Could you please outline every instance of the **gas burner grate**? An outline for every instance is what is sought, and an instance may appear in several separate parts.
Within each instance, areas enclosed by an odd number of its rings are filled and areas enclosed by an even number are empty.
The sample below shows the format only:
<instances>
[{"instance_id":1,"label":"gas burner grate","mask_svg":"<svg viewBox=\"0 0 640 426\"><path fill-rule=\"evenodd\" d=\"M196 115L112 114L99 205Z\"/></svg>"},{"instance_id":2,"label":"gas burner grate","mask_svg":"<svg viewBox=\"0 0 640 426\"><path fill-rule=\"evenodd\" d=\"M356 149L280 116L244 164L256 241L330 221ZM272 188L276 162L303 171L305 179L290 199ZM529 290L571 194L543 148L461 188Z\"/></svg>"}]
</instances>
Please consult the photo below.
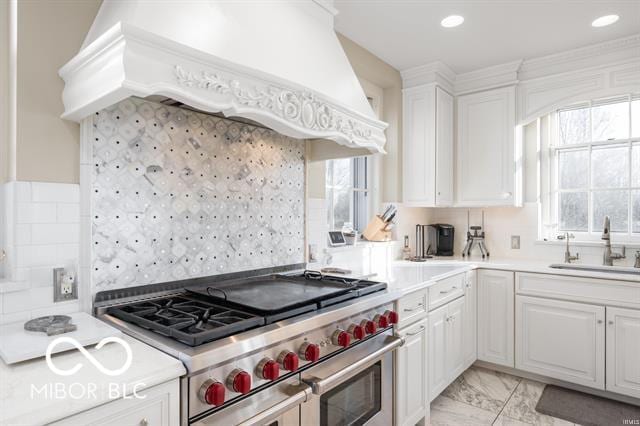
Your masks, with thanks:
<instances>
[{"instance_id":1,"label":"gas burner grate","mask_svg":"<svg viewBox=\"0 0 640 426\"><path fill-rule=\"evenodd\" d=\"M173 296L120 306L110 307L107 312L118 318L180 341L188 345L195 346L265 324L263 318L239 310L227 308L182 296Z\"/></svg>"}]
</instances>

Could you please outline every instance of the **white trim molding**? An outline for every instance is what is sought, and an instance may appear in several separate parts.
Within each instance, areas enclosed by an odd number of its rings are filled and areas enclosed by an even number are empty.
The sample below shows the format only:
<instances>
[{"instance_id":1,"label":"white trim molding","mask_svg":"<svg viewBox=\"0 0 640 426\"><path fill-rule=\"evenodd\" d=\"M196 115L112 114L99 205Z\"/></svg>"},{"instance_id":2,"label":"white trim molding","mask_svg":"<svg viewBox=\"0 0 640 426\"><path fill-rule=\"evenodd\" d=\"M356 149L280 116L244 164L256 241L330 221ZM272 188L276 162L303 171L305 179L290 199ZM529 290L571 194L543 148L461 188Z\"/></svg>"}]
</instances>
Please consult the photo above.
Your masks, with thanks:
<instances>
[{"instance_id":1,"label":"white trim molding","mask_svg":"<svg viewBox=\"0 0 640 426\"><path fill-rule=\"evenodd\" d=\"M542 57L515 61L461 74L457 74L442 62L436 62L408 69L401 72L404 89L434 82L455 95L459 95L508 86L517 86L517 124L526 124L554 110L585 99L610 97L632 93L640 93L640 33L631 36Z\"/></svg>"},{"instance_id":2,"label":"white trim molding","mask_svg":"<svg viewBox=\"0 0 640 426\"><path fill-rule=\"evenodd\" d=\"M252 119L285 135L302 139L326 139L347 147L364 148L373 153L384 152L386 123L363 114L310 88L299 86L276 76L230 62L188 46L128 24L118 23L99 37L60 69L59 73L65 82L63 101L65 108L63 118L78 122L100 110L131 96L144 97L159 95L173 99L203 111L215 112Z\"/></svg>"}]
</instances>

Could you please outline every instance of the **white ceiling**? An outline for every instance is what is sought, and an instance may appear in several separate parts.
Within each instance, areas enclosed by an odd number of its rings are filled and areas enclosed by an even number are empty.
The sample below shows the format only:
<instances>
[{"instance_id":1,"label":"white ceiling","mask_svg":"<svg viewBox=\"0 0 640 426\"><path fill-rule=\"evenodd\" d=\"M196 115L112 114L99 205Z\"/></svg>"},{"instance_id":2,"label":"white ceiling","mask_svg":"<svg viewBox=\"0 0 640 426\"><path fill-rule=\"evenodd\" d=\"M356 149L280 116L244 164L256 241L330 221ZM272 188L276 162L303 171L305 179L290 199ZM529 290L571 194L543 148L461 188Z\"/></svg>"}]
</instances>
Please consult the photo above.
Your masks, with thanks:
<instances>
[{"instance_id":1,"label":"white ceiling","mask_svg":"<svg viewBox=\"0 0 640 426\"><path fill-rule=\"evenodd\" d=\"M340 12L336 18L336 30L367 49L397 69L402 70L435 61L442 61L458 73L470 71L519 59L533 58L622 37L640 32L640 0L613 1L591 0L482 0L452 1L412 0L335 0L335 6ZM600 28L591 27L592 20L605 14L618 14L621 20L611 26ZM440 20L451 14L464 15L465 21L460 27L447 29L440 26Z\"/></svg>"}]
</instances>

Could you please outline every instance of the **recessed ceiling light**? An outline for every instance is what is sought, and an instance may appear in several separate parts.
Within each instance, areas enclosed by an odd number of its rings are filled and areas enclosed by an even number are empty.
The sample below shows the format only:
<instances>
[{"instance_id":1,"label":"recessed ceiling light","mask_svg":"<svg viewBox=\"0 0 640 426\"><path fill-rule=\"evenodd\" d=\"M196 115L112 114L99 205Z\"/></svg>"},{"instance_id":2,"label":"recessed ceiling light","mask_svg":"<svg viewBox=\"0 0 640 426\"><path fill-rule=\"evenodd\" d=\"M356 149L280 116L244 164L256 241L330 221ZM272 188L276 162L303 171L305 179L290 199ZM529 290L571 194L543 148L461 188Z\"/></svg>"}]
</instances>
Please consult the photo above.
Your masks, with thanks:
<instances>
[{"instance_id":1,"label":"recessed ceiling light","mask_svg":"<svg viewBox=\"0 0 640 426\"><path fill-rule=\"evenodd\" d=\"M591 25L594 27L602 27L610 25L618 21L620 16L613 14L612 15L608 15L602 16L594 20Z\"/></svg>"},{"instance_id":2,"label":"recessed ceiling light","mask_svg":"<svg viewBox=\"0 0 640 426\"><path fill-rule=\"evenodd\" d=\"M442 20L441 23L442 27L449 28L456 27L460 25L464 22L464 17L457 15L450 15Z\"/></svg>"}]
</instances>

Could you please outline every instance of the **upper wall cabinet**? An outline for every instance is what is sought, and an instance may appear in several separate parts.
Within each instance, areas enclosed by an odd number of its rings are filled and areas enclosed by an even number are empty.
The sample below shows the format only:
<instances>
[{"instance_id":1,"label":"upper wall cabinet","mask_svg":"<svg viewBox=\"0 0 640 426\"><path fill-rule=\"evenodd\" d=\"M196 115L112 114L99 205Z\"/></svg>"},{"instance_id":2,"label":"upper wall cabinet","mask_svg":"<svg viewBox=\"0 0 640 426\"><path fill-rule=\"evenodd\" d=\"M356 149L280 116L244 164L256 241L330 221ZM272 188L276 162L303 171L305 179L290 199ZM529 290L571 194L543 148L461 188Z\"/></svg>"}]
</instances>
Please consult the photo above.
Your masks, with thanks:
<instances>
[{"instance_id":1,"label":"upper wall cabinet","mask_svg":"<svg viewBox=\"0 0 640 426\"><path fill-rule=\"evenodd\" d=\"M429 84L403 90L403 131L404 135L403 150L403 198L407 205L428 207L441 206L449 206L453 204L453 131L454 105L452 96L434 84Z\"/></svg>"},{"instance_id":2,"label":"upper wall cabinet","mask_svg":"<svg viewBox=\"0 0 640 426\"><path fill-rule=\"evenodd\" d=\"M512 86L465 95L457 97L457 191L456 204L460 206L479 206L522 205L522 192L521 129L516 129L515 88Z\"/></svg>"}]
</instances>

